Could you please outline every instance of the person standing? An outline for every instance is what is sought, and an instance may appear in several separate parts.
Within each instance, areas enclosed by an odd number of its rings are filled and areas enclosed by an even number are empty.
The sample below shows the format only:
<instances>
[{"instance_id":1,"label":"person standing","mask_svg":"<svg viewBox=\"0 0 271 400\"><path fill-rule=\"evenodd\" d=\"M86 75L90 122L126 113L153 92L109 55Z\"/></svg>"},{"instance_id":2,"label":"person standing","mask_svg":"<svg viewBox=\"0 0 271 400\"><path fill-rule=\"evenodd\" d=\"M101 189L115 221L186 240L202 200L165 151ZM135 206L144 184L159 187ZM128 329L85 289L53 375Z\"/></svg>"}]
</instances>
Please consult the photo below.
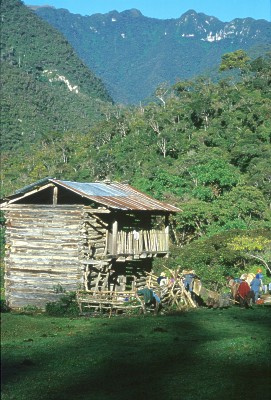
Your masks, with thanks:
<instances>
[{"instance_id":1,"label":"person standing","mask_svg":"<svg viewBox=\"0 0 271 400\"><path fill-rule=\"evenodd\" d=\"M194 279L196 276L194 272L195 271L189 271L189 272L183 275L184 279L184 283L185 289L191 293L192 293L193 289L193 285Z\"/></svg>"},{"instance_id":2,"label":"person standing","mask_svg":"<svg viewBox=\"0 0 271 400\"><path fill-rule=\"evenodd\" d=\"M239 300L240 306L243 307L245 306L247 309L249 306L249 294L251 290L250 287L243 277L241 277L241 282L238 288L237 293L237 297Z\"/></svg>"},{"instance_id":3,"label":"person standing","mask_svg":"<svg viewBox=\"0 0 271 400\"><path fill-rule=\"evenodd\" d=\"M253 279L250 284L252 292L253 290L254 296L254 302L256 305L258 298L259 294L262 284L262 282L260 278L260 275L261 274L257 273L254 279Z\"/></svg>"},{"instance_id":4,"label":"person standing","mask_svg":"<svg viewBox=\"0 0 271 400\"><path fill-rule=\"evenodd\" d=\"M166 277L166 275L163 271L157 279L157 283L161 286L167 285L168 281Z\"/></svg>"},{"instance_id":5,"label":"person standing","mask_svg":"<svg viewBox=\"0 0 271 400\"><path fill-rule=\"evenodd\" d=\"M263 280L263 274L261 269L258 269L257 272L258 275L259 273L259 279L262 280Z\"/></svg>"}]
</instances>

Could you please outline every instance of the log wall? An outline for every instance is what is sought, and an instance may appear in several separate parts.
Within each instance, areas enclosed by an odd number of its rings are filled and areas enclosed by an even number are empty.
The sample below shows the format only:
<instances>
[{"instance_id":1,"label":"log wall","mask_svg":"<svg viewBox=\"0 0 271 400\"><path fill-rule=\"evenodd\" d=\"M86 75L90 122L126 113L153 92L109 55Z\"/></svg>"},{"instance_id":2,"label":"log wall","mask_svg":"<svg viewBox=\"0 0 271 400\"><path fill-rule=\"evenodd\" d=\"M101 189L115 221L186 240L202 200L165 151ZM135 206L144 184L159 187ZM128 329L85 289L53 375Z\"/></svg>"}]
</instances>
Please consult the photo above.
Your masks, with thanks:
<instances>
[{"instance_id":1,"label":"log wall","mask_svg":"<svg viewBox=\"0 0 271 400\"><path fill-rule=\"evenodd\" d=\"M95 292L103 290L127 290L127 286L133 291L137 286L141 287L146 280L145 271L147 263L144 267L140 263L137 267L128 265L121 273L116 262L111 269L114 255L108 254L111 247L110 239L114 232L111 219L106 216L111 211L104 209L95 209L82 205L64 205L20 204L8 204L5 209L6 225L5 285L7 302L11 308L21 308L28 305L32 305L44 308L47 302L55 301L63 294L59 289L64 291L91 290ZM158 252L162 249L166 251L165 232L158 237L156 231L142 231L142 240L136 240L137 247L144 240L144 248L137 249L138 254L142 250L146 251L148 243L148 251ZM118 254L123 253L127 256L128 236L122 241L124 233L116 231L116 246L121 247L121 243L126 243L124 248L118 249ZM118 285L115 287L110 278L115 269L118 276ZM124 257L122 261L131 260L134 258ZM134 250L130 253L135 257ZM112 229L113 233L108 233Z\"/></svg>"},{"instance_id":2,"label":"log wall","mask_svg":"<svg viewBox=\"0 0 271 400\"><path fill-rule=\"evenodd\" d=\"M82 243L82 230L83 206L65 206L23 205L9 205L9 207L5 214L6 218L6 246L5 265L6 269L5 278L6 299L11 308L19 308L29 305L33 305L44 308L46 303L57 299L61 295L56 293L56 288L60 287L67 291L76 290L83 284L83 273L80 261L80 243Z\"/></svg>"}]
</instances>

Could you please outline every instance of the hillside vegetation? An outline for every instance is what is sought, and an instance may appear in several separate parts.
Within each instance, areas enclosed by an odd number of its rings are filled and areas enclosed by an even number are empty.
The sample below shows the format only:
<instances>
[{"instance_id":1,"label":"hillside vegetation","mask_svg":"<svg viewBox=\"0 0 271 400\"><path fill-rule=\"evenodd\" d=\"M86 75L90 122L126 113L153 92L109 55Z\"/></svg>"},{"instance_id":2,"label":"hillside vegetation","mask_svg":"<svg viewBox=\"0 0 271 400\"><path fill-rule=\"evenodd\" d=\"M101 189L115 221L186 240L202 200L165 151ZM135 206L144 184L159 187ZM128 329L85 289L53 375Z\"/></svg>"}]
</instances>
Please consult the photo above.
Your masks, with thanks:
<instances>
[{"instance_id":1,"label":"hillside vegetation","mask_svg":"<svg viewBox=\"0 0 271 400\"><path fill-rule=\"evenodd\" d=\"M111 99L104 87L103 83L88 69L78 57L71 46L63 36L48 24L40 19L19 1L15 0L2 0L1 5L2 22L1 37L1 105L2 110L1 123L1 144L3 148L10 149L25 142L29 143L41 138L43 134L53 131L63 132L71 129L82 132L86 132L95 120L101 119L102 109Z\"/></svg>"},{"instance_id":2,"label":"hillside vegetation","mask_svg":"<svg viewBox=\"0 0 271 400\"><path fill-rule=\"evenodd\" d=\"M215 84L208 80L180 81L172 87L158 87L156 93L157 101L145 107L107 109L104 120L94 126L86 133L70 130L62 135L51 132L43 136L42 140L31 147L20 148L15 153L7 151L3 155L3 162L7 161L3 168L4 193L10 193L15 189L47 176L80 181L89 181L107 179L127 181L139 189L167 202L175 204L183 210L171 221L171 235L176 247L172 248L173 256L170 260L171 265L193 266L212 285L228 273L236 274L241 269L255 268L270 263L271 218L270 211L271 185L271 148L270 144L271 124L270 116L271 102L271 72L269 55L251 61L242 50L222 57L221 70L237 70L241 76L238 83L230 78Z\"/></svg>"}]
</instances>

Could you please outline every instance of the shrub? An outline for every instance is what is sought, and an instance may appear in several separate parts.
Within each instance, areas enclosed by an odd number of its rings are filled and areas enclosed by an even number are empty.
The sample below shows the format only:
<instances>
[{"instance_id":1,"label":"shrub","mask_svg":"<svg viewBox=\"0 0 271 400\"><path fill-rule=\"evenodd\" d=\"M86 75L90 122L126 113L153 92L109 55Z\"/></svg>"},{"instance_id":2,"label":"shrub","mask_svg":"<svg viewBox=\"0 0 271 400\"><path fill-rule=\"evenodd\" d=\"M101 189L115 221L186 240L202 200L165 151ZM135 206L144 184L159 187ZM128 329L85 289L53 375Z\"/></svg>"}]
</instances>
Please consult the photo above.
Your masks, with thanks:
<instances>
[{"instance_id":1,"label":"shrub","mask_svg":"<svg viewBox=\"0 0 271 400\"><path fill-rule=\"evenodd\" d=\"M5 300L3 299L1 299L0 302L0 312L2 313L11 311L10 310L10 309Z\"/></svg>"},{"instance_id":2,"label":"shrub","mask_svg":"<svg viewBox=\"0 0 271 400\"><path fill-rule=\"evenodd\" d=\"M50 302L46 304L46 308L45 309L47 314L53 316L78 316L79 314L79 308L78 304L76 300L76 293L74 292L70 292L60 297L59 301L55 302Z\"/></svg>"},{"instance_id":3,"label":"shrub","mask_svg":"<svg viewBox=\"0 0 271 400\"><path fill-rule=\"evenodd\" d=\"M41 312L41 309L38 307L34 305L28 305L24 307L23 308L21 311L23 314L36 314Z\"/></svg>"}]
</instances>

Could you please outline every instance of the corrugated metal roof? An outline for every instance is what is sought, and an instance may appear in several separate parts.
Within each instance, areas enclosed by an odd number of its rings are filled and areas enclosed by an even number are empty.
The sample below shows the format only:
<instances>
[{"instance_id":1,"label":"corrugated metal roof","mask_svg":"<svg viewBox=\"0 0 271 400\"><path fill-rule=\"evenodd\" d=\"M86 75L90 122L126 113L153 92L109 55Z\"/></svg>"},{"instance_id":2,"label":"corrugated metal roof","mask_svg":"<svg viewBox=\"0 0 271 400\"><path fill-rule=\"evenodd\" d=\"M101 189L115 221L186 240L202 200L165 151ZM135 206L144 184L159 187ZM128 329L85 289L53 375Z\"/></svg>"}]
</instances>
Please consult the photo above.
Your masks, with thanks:
<instances>
[{"instance_id":1,"label":"corrugated metal roof","mask_svg":"<svg viewBox=\"0 0 271 400\"><path fill-rule=\"evenodd\" d=\"M26 193L31 190L37 187L39 187L46 183L48 183L48 180L49 182L51 178L47 177L45 178L43 178L37 181L32 184L25 186L22 188L15 191L15 195L20 194Z\"/></svg>"},{"instance_id":2,"label":"corrugated metal roof","mask_svg":"<svg viewBox=\"0 0 271 400\"><path fill-rule=\"evenodd\" d=\"M93 201L114 209L129 210L149 210L156 211L177 212L181 210L176 207L159 201L137 190L126 184L115 182L106 183L102 182L88 183L82 183L58 180L53 179L53 182Z\"/></svg>"},{"instance_id":3,"label":"corrugated metal roof","mask_svg":"<svg viewBox=\"0 0 271 400\"><path fill-rule=\"evenodd\" d=\"M19 190L13 195L8 197L8 199L15 199L21 194L26 194L37 187L41 187L51 182L56 185L67 189L83 197L107 207L111 209L138 211L152 211L175 212L181 211L180 209L174 206L164 203L149 196L124 183L112 182L105 182L83 183L49 178L45 178L38 181Z\"/></svg>"},{"instance_id":4,"label":"corrugated metal roof","mask_svg":"<svg viewBox=\"0 0 271 400\"><path fill-rule=\"evenodd\" d=\"M113 187L113 185L102 183L104 182L94 183L82 183L69 181L55 180L54 181L56 182L67 187L72 188L74 189L90 196L115 197L119 196L120 197L127 197L128 194L122 190L116 189L118 188Z\"/></svg>"}]
</instances>

